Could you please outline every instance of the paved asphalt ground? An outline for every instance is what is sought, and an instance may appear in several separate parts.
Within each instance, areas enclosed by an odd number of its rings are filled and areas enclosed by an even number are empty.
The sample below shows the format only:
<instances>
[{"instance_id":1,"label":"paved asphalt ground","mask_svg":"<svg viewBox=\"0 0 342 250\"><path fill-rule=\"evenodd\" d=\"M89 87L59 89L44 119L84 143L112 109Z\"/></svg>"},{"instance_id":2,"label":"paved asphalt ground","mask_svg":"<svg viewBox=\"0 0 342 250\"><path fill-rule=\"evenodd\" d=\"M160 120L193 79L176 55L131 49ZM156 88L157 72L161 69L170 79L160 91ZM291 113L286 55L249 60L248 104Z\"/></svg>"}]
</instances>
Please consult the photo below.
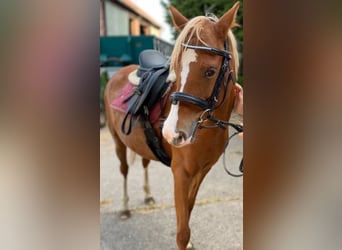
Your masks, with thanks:
<instances>
[{"instance_id":1,"label":"paved asphalt ground","mask_svg":"<svg viewBox=\"0 0 342 250\"><path fill-rule=\"evenodd\" d=\"M100 188L101 234L101 250L177 250L175 238L176 232L176 220L173 196L173 180L171 170L158 162L152 161L149 166L149 173L151 192L157 204L149 206L144 204L143 179L143 170L140 158L136 158L134 165L129 168L128 182L129 204L132 214L130 219L123 221L119 219L118 213L122 205L122 189L123 179L119 170L119 163L114 151L114 144L107 127L100 130L101 170L100 177L101 184ZM190 224L192 241L196 250L242 250L243 228L242 220L243 208L243 194L242 189L243 177L235 178L227 175L223 167L222 156L205 178L200 188L192 214ZM235 136L226 151L226 162L232 171L237 172L242 154L242 139Z\"/></svg>"}]
</instances>

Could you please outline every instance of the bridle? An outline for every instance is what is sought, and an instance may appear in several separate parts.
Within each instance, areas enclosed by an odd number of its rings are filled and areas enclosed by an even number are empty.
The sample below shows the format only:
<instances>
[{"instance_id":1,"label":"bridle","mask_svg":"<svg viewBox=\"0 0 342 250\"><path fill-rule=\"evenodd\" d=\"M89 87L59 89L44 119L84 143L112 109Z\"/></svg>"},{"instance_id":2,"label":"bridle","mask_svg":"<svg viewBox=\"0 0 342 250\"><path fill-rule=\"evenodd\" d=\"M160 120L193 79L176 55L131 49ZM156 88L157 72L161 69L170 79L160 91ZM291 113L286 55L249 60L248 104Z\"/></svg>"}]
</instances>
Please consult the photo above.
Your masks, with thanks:
<instances>
[{"instance_id":1,"label":"bridle","mask_svg":"<svg viewBox=\"0 0 342 250\"><path fill-rule=\"evenodd\" d=\"M196 123L193 127L192 135L192 139L194 139L197 129L206 128L220 128L225 129L229 126L233 127L237 132L230 136L224 148L226 148L230 139L239 133L243 132L243 126L232 123L228 121L220 120L213 116L213 111L221 106L225 101L227 97L227 93L229 88L228 84L231 82L235 85L235 77L234 77L230 62L231 58L231 54L229 51L228 41L226 39L224 47L224 51L219 49L205 46L197 46L195 45L181 44L188 49L192 49L206 51L219 55L223 57L223 61L211 95L208 99L205 100L187 93L179 92L174 92L170 95L171 103L176 104L181 101L200 107L203 111ZM226 172L230 175L234 177L241 177L243 172L243 158L241 161L239 167L241 174L235 174L229 171L226 165L225 160L225 153L224 156L224 161L223 165ZM221 89L224 84L225 90L223 100L217 105L219 95ZM213 123L213 125L202 125L203 123L209 121ZM225 76L228 70L228 76L227 82L225 79Z\"/></svg>"},{"instance_id":2,"label":"bridle","mask_svg":"<svg viewBox=\"0 0 342 250\"><path fill-rule=\"evenodd\" d=\"M227 97L228 87L229 82L235 83L235 77L234 77L230 62L231 58L231 54L229 51L229 47L227 39L224 45L224 50L219 49L205 46L189 45L184 43L181 45L188 49L200 50L210 52L222 56L223 58L222 64L211 95L209 98L205 100L199 97L194 96L190 94L182 92L174 92L170 95L171 103L176 104L179 102L184 102L200 107L203 111L194 127L193 134L194 135L197 129L206 128L218 128L226 129L229 124L229 121L220 120L213 116L213 111L218 108L223 104ZM224 97L220 104L217 105L219 95L221 89L224 84L226 89L224 93ZM202 125L203 123L209 121L213 123L213 125ZM225 76L228 70L228 79L229 80L225 81Z\"/></svg>"}]
</instances>

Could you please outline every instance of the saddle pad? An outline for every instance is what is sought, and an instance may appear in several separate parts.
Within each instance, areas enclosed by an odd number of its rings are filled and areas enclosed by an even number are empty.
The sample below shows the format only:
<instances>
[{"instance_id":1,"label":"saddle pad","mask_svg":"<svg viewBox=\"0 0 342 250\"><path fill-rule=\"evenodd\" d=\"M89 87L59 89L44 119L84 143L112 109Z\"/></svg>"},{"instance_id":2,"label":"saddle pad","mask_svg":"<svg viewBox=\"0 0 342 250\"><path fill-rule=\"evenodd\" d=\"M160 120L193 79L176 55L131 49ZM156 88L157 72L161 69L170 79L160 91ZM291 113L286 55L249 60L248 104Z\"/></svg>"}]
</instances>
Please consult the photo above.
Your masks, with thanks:
<instances>
[{"instance_id":1,"label":"saddle pad","mask_svg":"<svg viewBox=\"0 0 342 250\"><path fill-rule=\"evenodd\" d=\"M129 102L123 102L126 98L132 94L136 85L135 85L130 82L128 82L123 88L117 97L111 102L110 107L126 114L127 113L127 109ZM150 110L150 114L149 118L151 123L156 123L154 122L158 121L162 114L161 107L162 106L164 106L164 105L166 101L167 95L163 97L162 101L162 105L158 101L157 103L153 105L152 109Z\"/></svg>"},{"instance_id":2,"label":"saddle pad","mask_svg":"<svg viewBox=\"0 0 342 250\"><path fill-rule=\"evenodd\" d=\"M140 81L140 77L137 76L137 70L132 71L128 76L128 79L132 84L137 86L138 85Z\"/></svg>"}]
</instances>

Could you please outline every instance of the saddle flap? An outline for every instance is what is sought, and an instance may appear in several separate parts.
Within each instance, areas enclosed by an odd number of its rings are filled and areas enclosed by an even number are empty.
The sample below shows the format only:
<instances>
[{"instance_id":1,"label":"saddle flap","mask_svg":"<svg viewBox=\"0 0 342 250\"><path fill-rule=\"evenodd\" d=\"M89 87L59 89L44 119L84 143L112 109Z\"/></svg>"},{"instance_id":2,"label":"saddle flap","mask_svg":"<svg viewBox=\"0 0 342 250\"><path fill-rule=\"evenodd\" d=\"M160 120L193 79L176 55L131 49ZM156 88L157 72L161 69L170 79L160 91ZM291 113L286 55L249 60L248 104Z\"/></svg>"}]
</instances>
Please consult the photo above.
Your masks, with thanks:
<instances>
[{"instance_id":1,"label":"saddle flap","mask_svg":"<svg viewBox=\"0 0 342 250\"><path fill-rule=\"evenodd\" d=\"M163 68L156 70L151 70L143 74L143 75L140 79L139 85L135 89L133 93L126 101L129 101L127 112L135 115L139 115L143 111L142 109L145 104L149 110L153 105L153 104L159 100L162 96L166 90L168 86L166 79L168 75L168 68Z\"/></svg>"}]
</instances>

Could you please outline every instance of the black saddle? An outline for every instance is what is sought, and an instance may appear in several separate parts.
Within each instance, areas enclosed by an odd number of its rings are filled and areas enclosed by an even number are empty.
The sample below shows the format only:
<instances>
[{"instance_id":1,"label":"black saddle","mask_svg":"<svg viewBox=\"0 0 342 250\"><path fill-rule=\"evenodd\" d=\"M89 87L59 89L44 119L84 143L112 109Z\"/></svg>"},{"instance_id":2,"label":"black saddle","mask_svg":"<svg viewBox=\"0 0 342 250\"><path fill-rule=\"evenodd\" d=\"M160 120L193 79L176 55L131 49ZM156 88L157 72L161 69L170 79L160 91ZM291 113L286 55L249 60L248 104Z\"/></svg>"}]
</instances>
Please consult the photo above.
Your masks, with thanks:
<instances>
[{"instance_id":1,"label":"black saddle","mask_svg":"<svg viewBox=\"0 0 342 250\"><path fill-rule=\"evenodd\" d=\"M145 50L139 54L139 67L137 71L137 76L141 78L138 85L134 90L133 94L126 98L123 102L129 102L128 104L127 113L123 121L121 129L124 134L126 135L130 134L132 126L132 122L135 122L139 117L147 140L148 145L157 158L166 165L170 166L170 160L162 148L160 138L158 138L149 120L149 111L153 106L156 103L162 98L168 88L169 84L166 80L169 73L169 61L165 56L158 51L154 50ZM129 116L129 120L127 120Z\"/></svg>"},{"instance_id":2,"label":"black saddle","mask_svg":"<svg viewBox=\"0 0 342 250\"><path fill-rule=\"evenodd\" d=\"M167 58L161 53L159 51L150 49L151 50L145 50L140 53L139 58L139 67L137 73L137 77L142 77L143 74L152 69L154 69L163 68L167 63Z\"/></svg>"},{"instance_id":3,"label":"black saddle","mask_svg":"<svg viewBox=\"0 0 342 250\"><path fill-rule=\"evenodd\" d=\"M136 74L141 77L138 86L134 90L133 94L128 97L123 101L125 102L129 101L127 112L130 114L137 116L144 112L144 106L149 110L162 96L168 87L166 80L169 70L169 63L165 56L162 55L159 51L153 50L146 50L141 52L139 56L139 62L140 64Z\"/></svg>"}]
</instances>

